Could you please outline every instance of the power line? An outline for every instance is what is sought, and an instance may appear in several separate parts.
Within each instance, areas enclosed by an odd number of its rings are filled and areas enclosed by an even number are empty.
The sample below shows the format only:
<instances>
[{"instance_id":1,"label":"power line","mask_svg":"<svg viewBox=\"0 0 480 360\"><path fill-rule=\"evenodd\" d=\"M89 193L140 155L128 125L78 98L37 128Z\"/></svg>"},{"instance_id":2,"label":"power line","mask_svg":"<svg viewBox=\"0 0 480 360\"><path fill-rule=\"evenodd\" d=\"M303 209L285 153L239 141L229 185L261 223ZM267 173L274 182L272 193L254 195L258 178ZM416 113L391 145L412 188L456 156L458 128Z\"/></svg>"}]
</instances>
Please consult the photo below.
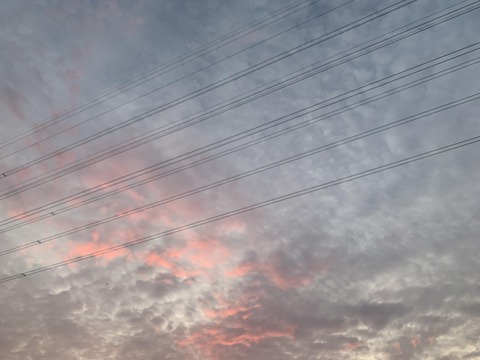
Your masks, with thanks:
<instances>
[{"instance_id":1,"label":"power line","mask_svg":"<svg viewBox=\"0 0 480 360\"><path fill-rule=\"evenodd\" d=\"M60 205L79 200L83 197L91 195L136 178L140 178L148 174L163 168L202 154L288 122L337 103L341 102L414 74L431 68L478 50L478 48L471 49L473 44L391 75L308 107L293 113L272 120L224 139L213 142L200 148L161 162L101 184L19 214L14 217L0 221L0 232L6 232L50 217L53 213L57 215L65 212L159 179L239 151L260 143L327 119L366 104L449 74L479 63L480 57L471 59L399 86L385 91L368 98L296 124L292 126L247 142L211 155L193 162L141 180L110 191L61 208L56 208ZM24 218L47 211L48 213L29 219ZM453 57L445 59L448 55L457 54ZM470 48L469 52L457 53ZM405 74L397 79L399 74ZM368 89L366 89L374 84L378 84ZM422 66L430 63L428 67ZM334 103L329 101L337 99ZM412 69L418 69L412 73ZM386 83L386 79L392 79ZM438 62L439 58L444 60ZM320 107L321 103L326 105ZM20 223L11 225L16 222Z\"/></svg>"},{"instance_id":2,"label":"power line","mask_svg":"<svg viewBox=\"0 0 480 360\"><path fill-rule=\"evenodd\" d=\"M184 55L172 61L142 75L139 77L128 81L93 97L78 105L42 123L26 129L14 135L5 138L0 141L0 149L1 149L15 142L19 139L45 129L72 116L87 109L84 107L95 101L99 101L92 106L94 106L106 101L119 94L118 93L109 98L104 98L114 93L121 91L120 93L127 91L146 82L173 70L221 48L245 37L260 29L285 18L322 0L305 0L296 3L288 5L259 20L218 38L215 40L192 52ZM276 19L275 16L284 15ZM257 29L255 27L260 25ZM132 87L128 86L135 85Z\"/></svg>"},{"instance_id":3,"label":"power line","mask_svg":"<svg viewBox=\"0 0 480 360\"><path fill-rule=\"evenodd\" d=\"M75 263L138 245L152 241L165 236L169 236L187 230L195 228L248 212L319 191L373 175L388 170L399 167L424 159L435 156L480 142L480 136L476 136L412 156L363 171L351 175L296 191L247 206L178 227L152 235L140 238L117 245L49 265L40 267L12 275L0 278L0 283L11 281L35 274L55 269L66 265Z\"/></svg>"},{"instance_id":4,"label":"power line","mask_svg":"<svg viewBox=\"0 0 480 360\"><path fill-rule=\"evenodd\" d=\"M135 208L82 226L43 238L12 248L6 250L0 251L0 256L2 256L13 253L49 242L85 230L147 210L178 200L209 190L214 189L226 184L282 166L337 147L351 143L394 128L403 125L425 118L467 103L480 99L480 91L473 94L451 102L406 117L359 133L315 148L289 157L266 164L261 166L229 177L188 191Z\"/></svg>"},{"instance_id":5,"label":"power line","mask_svg":"<svg viewBox=\"0 0 480 360\"><path fill-rule=\"evenodd\" d=\"M349 1L326 11L291 27L254 44L211 63L201 68L195 70L174 80L122 103L84 120L62 129L58 132L14 151L1 157L0 160L2 160L32 147L61 134L99 118L109 113L119 109L134 102L177 83L216 65L264 43L305 24L328 14L354 1L355 0L349 0ZM176 68L172 68L167 71L157 74L155 78L165 74ZM153 77L133 86L135 87L141 85L153 79ZM117 93L101 101L104 102L122 93ZM93 105L83 109L80 111L82 112L95 106L98 104L93 104ZM80 113L79 111L62 120L62 121Z\"/></svg>"},{"instance_id":6,"label":"power line","mask_svg":"<svg viewBox=\"0 0 480 360\"><path fill-rule=\"evenodd\" d=\"M4 176L8 176L35 165L71 150L130 125L134 123L145 119L145 116L151 116L153 111L157 114L171 108L184 103L199 96L207 93L280 61L333 38L400 9L418 0L401 0L397 2L362 18L301 44L243 70L216 81L206 86L175 99L143 114L133 120L127 120L77 141L69 145L33 160L27 162L4 172Z\"/></svg>"},{"instance_id":7,"label":"power line","mask_svg":"<svg viewBox=\"0 0 480 360\"><path fill-rule=\"evenodd\" d=\"M64 169L56 171L52 171L43 176L38 176L30 180L26 180L13 187L5 189L7 191L0 195L0 199L4 199L48 182L93 164L120 153L167 135L172 132L182 130L177 128L170 128L162 131L160 134L156 133L147 136L146 138L142 139L142 143L128 143L115 150L109 150L106 154L96 155L93 159L91 156L82 162L77 162L77 164ZM369 48L367 52L358 54L359 50L356 53L356 57L362 56L377 49L381 46L386 46L394 42L399 41L406 37L414 35L414 34L445 22L471 11L476 10L479 6L466 9L462 8L463 12L458 12L458 9L423 23L407 31L418 29L413 33L409 33L405 34L406 30L400 33L402 37L394 39L391 37L383 40L391 40L390 43L384 44L378 42L374 44L378 48ZM222 106L221 111L208 116L215 116L228 110ZM192 119L198 122L206 120L208 118ZM321 69L316 72L326 71L325 63ZM350 57L342 62L350 61L353 58L350 53ZM245 103L253 100L248 98L243 102ZM443 19L441 19L447 15L451 16ZM184 127L192 125L193 124L184 125ZM330 66L335 66L339 63L337 63ZM314 76L310 72L309 76ZM279 89L277 87L274 91ZM301 81L297 79L295 81ZM167 131L172 131L168 133Z\"/></svg>"}]
</instances>

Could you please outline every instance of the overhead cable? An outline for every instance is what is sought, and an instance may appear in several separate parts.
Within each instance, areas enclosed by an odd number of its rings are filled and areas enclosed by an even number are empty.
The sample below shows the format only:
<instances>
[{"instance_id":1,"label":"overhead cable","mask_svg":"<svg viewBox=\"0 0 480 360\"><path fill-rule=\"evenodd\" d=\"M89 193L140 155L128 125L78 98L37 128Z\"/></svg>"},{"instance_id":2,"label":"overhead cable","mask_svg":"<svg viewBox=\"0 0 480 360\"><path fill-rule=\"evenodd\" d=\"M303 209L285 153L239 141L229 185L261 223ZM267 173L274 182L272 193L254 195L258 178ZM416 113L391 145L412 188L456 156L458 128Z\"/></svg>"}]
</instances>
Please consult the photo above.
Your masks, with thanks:
<instances>
[{"instance_id":1,"label":"overhead cable","mask_svg":"<svg viewBox=\"0 0 480 360\"><path fill-rule=\"evenodd\" d=\"M289 193L247 206L213 216L178 227L155 234L126 242L113 246L45 266L38 267L33 269L0 278L0 283L4 283L36 274L48 271L68 265L101 256L149 242L187 230L192 229L245 213L316 192L360 179L392 169L458 149L475 144L480 142L480 135L456 142L428 151L411 156L347 176Z\"/></svg>"}]
</instances>

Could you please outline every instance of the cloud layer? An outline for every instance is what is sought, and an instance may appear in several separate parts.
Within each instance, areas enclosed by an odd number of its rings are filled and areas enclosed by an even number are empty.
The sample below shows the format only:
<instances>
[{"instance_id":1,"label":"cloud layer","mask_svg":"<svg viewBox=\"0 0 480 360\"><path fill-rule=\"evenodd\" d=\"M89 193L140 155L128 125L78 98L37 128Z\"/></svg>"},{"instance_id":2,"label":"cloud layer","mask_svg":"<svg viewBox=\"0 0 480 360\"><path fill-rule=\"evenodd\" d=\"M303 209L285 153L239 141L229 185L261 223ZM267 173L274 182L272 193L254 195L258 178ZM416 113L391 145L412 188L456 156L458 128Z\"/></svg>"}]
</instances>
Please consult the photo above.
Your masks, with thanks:
<instances>
[{"instance_id":1,"label":"cloud layer","mask_svg":"<svg viewBox=\"0 0 480 360\"><path fill-rule=\"evenodd\" d=\"M0 1L0 102L2 139L14 139L1 143L1 185L0 252L49 237L51 241L3 256L0 277L15 275L163 232L479 135L478 101L473 101L383 132L126 216L127 211L151 204L474 94L480 91L476 64L358 107L354 103L479 56L477 50L368 92L363 89L354 96L232 143L169 164L170 160L338 95L477 42L478 9L387 46L145 144L20 192L14 190L59 169L68 169L84 159L197 115L310 65L345 52L358 45L428 16L436 16L475 2L421 0L238 79L68 151L63 148L155 108L171 102L395 3L391 1L309 1L277 16L278 20L163 74L65 118L61 114L107 90L146 73L228 33L294 4L288 1L68 1L41 0L27 3ZM31 359L196 359L207 360L240 359L474 359L479 357L480 272L478 233L480 227L478 145L473 145L368 177L165 236L159 236L145 243L1 284L0 351L4 360ZM193 167L192 163L227 149L341 108L345 112ZM63 232L114 216L113 220L60 236ZM129 181L123 177L156 166L155 170ZM39 221L28 223L28 212L38 208ZM36 131L15 139L9 137L36 125ZM62 120L47 128L41 123L53 117ZM160 177L180 165L188 168ZM23 169L11 170L33 161Z\"/></svg>"}]
</instances>

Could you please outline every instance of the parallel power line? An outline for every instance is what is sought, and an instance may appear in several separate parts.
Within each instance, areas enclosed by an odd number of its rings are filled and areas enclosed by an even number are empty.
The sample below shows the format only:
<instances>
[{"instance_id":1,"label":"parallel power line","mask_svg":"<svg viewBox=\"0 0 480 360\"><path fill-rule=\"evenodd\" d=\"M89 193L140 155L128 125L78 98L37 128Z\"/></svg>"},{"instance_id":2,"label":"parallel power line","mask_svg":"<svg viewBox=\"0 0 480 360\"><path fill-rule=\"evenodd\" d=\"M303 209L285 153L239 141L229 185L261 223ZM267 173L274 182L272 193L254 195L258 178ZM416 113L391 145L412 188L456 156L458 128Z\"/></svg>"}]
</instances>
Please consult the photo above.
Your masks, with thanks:
<instances>
[{"instance_id":1,"label":"parallel power line","mask_svg":"<svg viewBox=\"0 0 480 360\"><path fill-rule=\"evenodd\" d=\"M401 0L395 3L373 13L356 20L348 24L329 32L260 62L254 65L214 82L208 85L168 102L133 119L126 120L68 145L59 149L6 171L2 174L5 176L11 175L71 150L79 147L113 132L143 120L147 117L167 110L226 85L255 72L292 56L333 38L387 15L404 7L418 0Z\"/></svg>"},{"instance_id":2,"label":"parallel power line","mask_svg":"<svg viewBox=\"0 0 480 360\"><path fill-rule=\"evenodd\" d=\"M55 170L50 172L45 175L38 176L35 178L18 183L16 187L7 188L0 196L0 200L17 194L43 184L60 177L73 172L120 153L141 145L149 141L153 141L152 137L158 138L167 135L173 131L180 130L176 128L169 128L160 133L153 134L147 139L142 139L143 143L128 143L124 145L119 149L111 150L107 153L96 155L92 158L82 159L74 165L69 164L66 169ZM480 6L463 8L461 13L456 10L435 18L421 24L414 28L416 32L420 32L444 22L448 21L455 17L460 16L468 12L475 10ZM403 38L414 35L409 28L409 33L401 32L403 37L389 38L390 42L399 41ZM374 51L374 48L370 47L362 53ZM358 51L354 53L356 57L363 56ZM375 43L376 46L388 46L384 43L379 44ZM319 71L326 71L327 67L322 67ZM347 60L343 58L343 61L352 60L352 55ZM201 118L196 121L204 121L206 118ZM224 112L228 110L222 108L221 111ZM248 99L244 101L252 101L252 99ZM334 66L337 62L329 66ZM218 115L218 112L213 115Z\"/></svg>"},{"instance_id":3,"label":"parallel power line","mask_svg":"<svg viewBox=\"0 0 480 360\"><path fill-rule=\"evenodd\" d=\"M0 256L2 256L13 253L49 242L110 222L161 206L162 205L194 195L208 190L215 189L223 185L285 165L337 147L351 143L385 131L420 120L439 113L480 99L480 91L465 97L421 112L359 133L288 157L261 166L226 178L191 190L132 209L125 211L121 213L89 223L85 225L23 244L6 250L0 251Z\"/></svg>"},{"instance_id":4,"label":"parallel power line","mask_svg":"<svg viewBox=\"0 0 480 360\"><path fill-rule=\"evenodd\" d=\"M412 156L408 157L347 176L289 193L247 206L213 216L149 236L143 237L117 245L72 258L49 265L40 267L0 278L0 283L4 283L32 275L52 270L66 265L75 263L139 245L156 240L159 238L172 235L187 230L195 228L248 212L319 191L373 175L382 172L409 164L424 159L448 152L480 142L480 135L472 137L444 146Z\"/></svg>"},{"instance_id":5,"label":"parallel power line","mask_svg":"<svg viewBox=\"0 0 480 360\"><path fill-rule=\"evenodd\" d=\"M433 59L338 95L311 106L270 121L220 140L215 141L200 148L136 171L38 207L18 214L14 217L0 221L0 232L4 232L19 228L50 217L52 214L57 215L103 199L108 197L182 171L231 154L271 139L330 118L344 112L411 88L479 63L480 57L473 58L439 71L435 71L428 75L374 95L327 113L295 124L285 129L270 133L220 152L170 170L144 178L144 176L180 162L249 137L319 110L373 90L412 75L432 68L446 62L479 50L479 42ZM123 183L128 183L122 187L107 191L108 189ZM96 194L96 196L84 199L81 198ZM137 178L141 180L131 183L129 182Z\"/></svg>"},{"instance_id":6,"label":"parallel power line","mask_svg":"<svg viewBox=\"0 0 480 360\"><path fill-rule=\"evenodd\" d=\"M2 160L19 153L41 143L99 118L105 115L153 94L161 90L169 87L177 83L223 62L264 43L301 26L309 22L324 16L354 1L355 0L349 0L349 1L326 11L273 35L268 37L245 48L231 54L193 71L174 80L146 92L93 116L64 128L57 132L5 155L0 158ZM73 114L64 120L89 109L97 105L98 104L94 104ZM121 92L110 96L102 101L102 103L123 93ZM155 78L168 73L174 69L172 69L162 73L156 74ZM139 86L153 79L153 78L144 81L134 86L135 87Z\"/></svg>"},{"instance_id":7,"label":"parallel power line","mask_svg":"<svg viewBox=\"0 0 480 360\"><path fill-rule=\"evenodd\" d=\"M0 149L1 149L25 137L56 124L92 107L102 103L118 95L176 69L243 38L261 29L296 13L308 7L317 3L322 0L304 0L293 4L290 4L278 10L267 16L225 35L224 35L189 53L181 56L169 62L138 77L125 82L84 101L83 103L75 106L41 123L25 129L0 141Z\"/></svg>"}]
</instances>

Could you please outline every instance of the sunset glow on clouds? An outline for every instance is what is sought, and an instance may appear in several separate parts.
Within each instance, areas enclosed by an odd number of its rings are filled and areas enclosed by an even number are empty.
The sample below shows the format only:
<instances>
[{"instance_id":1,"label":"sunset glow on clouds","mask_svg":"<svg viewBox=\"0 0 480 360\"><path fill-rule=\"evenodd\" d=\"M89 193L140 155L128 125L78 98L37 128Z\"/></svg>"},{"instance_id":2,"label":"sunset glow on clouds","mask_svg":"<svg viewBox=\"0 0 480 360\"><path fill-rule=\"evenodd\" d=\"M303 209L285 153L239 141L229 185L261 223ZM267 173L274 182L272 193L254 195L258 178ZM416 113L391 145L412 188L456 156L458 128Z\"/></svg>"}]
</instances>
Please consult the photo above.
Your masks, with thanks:
<instances>
[{"instance_id":1,"label":"sunset glow on clouds","mask_svg":"<svg viewBox=\"0 0 480 360\"><path fill-rule=\"evenodd\" d=\"M455 360L480 358L479 174L477 143L351 181L337 180L479 135L479 2L474 0L355 1L296 1L284 0L208 1L79 1L36 0L32 1L0 1L0 202L0 322L0 353L2 359L154 360L318 359ZM241 73L324 36L325 40L249 73ZM286 199L282 196L321 185L325 188ZM218 37L248 26L236 36L217 41ZM392 8L391 12L366 22L369 15ZM364 23L336 33L356 20ZM417 34L413 26L430 21ZM175 66L160 67L184 56ZM378 43L378 48L356 52ZM268 17L266 21L253 26L254 21Z\"/></svg>"}]
</instances>

